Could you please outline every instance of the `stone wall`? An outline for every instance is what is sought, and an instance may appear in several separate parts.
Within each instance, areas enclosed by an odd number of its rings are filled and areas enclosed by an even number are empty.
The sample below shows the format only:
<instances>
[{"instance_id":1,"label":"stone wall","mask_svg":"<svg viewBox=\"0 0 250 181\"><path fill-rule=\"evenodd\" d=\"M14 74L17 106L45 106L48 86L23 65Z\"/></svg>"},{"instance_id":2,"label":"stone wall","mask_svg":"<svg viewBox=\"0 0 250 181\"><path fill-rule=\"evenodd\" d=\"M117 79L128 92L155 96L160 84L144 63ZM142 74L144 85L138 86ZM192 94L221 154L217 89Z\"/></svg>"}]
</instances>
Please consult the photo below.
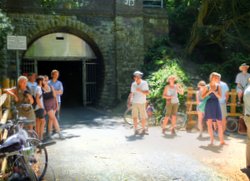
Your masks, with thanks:
<instances>
[{"instance_id":1,"label":"stone wall","mask_svg":"<svg viewBox=\"0 0 250 181\"><path fill-rule=\"evenodd\" d=\"M98 11L99 7L91 13L80 9L74 10L64 10L62 14L57 11L56 15L51 15L38 10L34 13L35 9L22 8L19 10L13 8L9 10L8 16L12 19L12 21L15 26L15 35L27 35L28 47L36 40L42 36L50 33L59 32L71 33L85 40L93 49L97 55L99 63L103 66L99 76L103 78L101 84L99 91L98 104L102 106L110 106L115 105L117 101L127 96L130 89L131 79L133 71L142 69L143 63L145 53L157 38L167 35L168 31L168 24L166 10L158 8L153 10L143 8L142 0L117 0L111 1L105 0L110 3L107 4L108 10L104 10ZM8 52L10 67L15 63L15 52ZM8 73L9 75L14 71L12 66ZM92 2L91 9L96 9ZM23 54L20 54L20 59L22 58Z\"/></svg>"}]
</instances>

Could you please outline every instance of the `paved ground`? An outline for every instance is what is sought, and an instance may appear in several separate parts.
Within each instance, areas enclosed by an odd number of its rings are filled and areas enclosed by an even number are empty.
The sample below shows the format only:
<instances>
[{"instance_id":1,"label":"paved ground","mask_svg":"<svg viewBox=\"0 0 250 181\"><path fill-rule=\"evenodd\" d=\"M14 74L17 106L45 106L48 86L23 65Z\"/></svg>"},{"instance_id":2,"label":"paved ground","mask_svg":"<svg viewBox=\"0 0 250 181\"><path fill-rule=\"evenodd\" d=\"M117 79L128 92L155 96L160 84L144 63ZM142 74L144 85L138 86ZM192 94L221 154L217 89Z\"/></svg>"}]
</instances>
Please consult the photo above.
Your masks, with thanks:
<instances>
[{"instance_id":1,"label":"paved ground","mask_svg":"<svg viewBox=\"0 0 250 181\"><path fill-rule=\"evenodd\" d=\"M50 165L46 179L50 181L55 180L69 181L73 180L86 181L165 181L169 180L178 181L208 181L231 180L248 181L246 176L239 170L245 166L245 147L244 136L232 136L225 138L229 145L223 147L219 146L208 147L209 139L207 133L203 139L197 139L197 133L188 133L184 131L177 132L177 136L174 137L169 134L165 136L162 135L159 127L150 128L149 135L141 136L134 136L132 129L124 125L121 117L115 117L106 115L91 109L76 108L74 109L63 109L62 122L63 133L68 137L62 141L58 140L56 145L48 147ZM218 139L215 144L219 144Z\"/></svg>"}]
</instances>

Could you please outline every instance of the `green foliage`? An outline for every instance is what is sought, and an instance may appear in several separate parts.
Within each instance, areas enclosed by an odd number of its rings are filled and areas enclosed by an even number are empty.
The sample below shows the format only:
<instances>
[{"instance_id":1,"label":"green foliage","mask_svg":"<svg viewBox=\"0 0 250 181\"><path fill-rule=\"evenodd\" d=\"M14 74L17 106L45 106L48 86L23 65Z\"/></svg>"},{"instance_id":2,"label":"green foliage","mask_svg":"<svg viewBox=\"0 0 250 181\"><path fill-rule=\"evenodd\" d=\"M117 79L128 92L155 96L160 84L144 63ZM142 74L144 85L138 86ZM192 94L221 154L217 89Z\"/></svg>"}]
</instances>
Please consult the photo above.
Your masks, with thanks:
<instances>
[{"instance_id":1,"label":"green foliage","mask_svg":"<svg viewBox=\"0 0 250 181\"><path fill-rule=\"evenodd\" d=\"M166 3L167 11L169 15L169 25L171 41L182 44L185 44L189 38L193 23L195 22L198 13L198 9L200 5L200 0L166 0Z\"/></svg>"},{"instance_id":2,"label":"green foliage","mask_svg":"<svg viewBox=\"0 0 250 181\"><path fill-rule=\"evenodd\" d=\"M175 75L177 78L177 82L183 86L185 88L189 81L188 77L183 70L181 66L181 60L177 58L171 58L170 59L168 55L163 56L165 57L161 57L161 59L156 59L158 60L152 62L152 68L158 67L160 66L156 63L160 61L164 62L158 70L152 73L148 76L147 80L149 84L150 92L149 99L154 105L156 109L156 113L157 117L160 117L166 103L162 96L164 88L167 84L167 78L171 75ZM185 100L184 96L179 96L181 105L183 108Z\"/></svg>"},{"instance_id":3,"label":"green foliage","mask_svg":"<svg viewBox=\"0 0 250 181\"><path fill-rule=\"evenodd\" d=\"M11 33L13 30L14 29L8 17L3 13L1 9L0 10L0 43L1 41L0 46L0 66L2 69L4 62L5 59L4 52L6 49L7 39L7 35Z\"/></svg>"},{"instance_id":4,"label":"green foliage","mask_svg":"<svg viewBox=\"0 0 250 181\"><path fill-rule=\"evenodd\" d=\"M250 55L245 55L241 53L233 53L227 58L229 59L222 64L214 63L208 63L201 65L198 74L200 75L201 79L208 80L208 78L211 72L215 72L213 71L220 73L222 76L222 80L228 83L228 84L231 88L235 88L235 79L238 72L239 74L239 66L243 63L245 63L250 64Z\"/></svg>"}]
</instances>

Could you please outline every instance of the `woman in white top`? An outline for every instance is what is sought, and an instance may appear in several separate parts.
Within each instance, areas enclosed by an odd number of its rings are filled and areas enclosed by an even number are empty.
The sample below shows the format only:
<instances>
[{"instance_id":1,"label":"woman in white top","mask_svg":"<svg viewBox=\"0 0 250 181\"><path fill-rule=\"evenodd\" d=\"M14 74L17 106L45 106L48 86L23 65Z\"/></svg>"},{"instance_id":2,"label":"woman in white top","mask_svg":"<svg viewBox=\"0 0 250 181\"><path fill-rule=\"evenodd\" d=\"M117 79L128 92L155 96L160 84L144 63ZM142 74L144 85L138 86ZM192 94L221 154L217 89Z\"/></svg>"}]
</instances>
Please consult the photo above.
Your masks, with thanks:
<instances>
[{"instance_id":1,"label":"woman in white top","mask_svg":"<svg viewBox=\"0 0 250 181\"><path fill-rule=\"evenodd\" d=\"M43 101L42 90L42 86L44 79L44 77L42 76L38 76L37 80L36 78L37 86L35 92L36 106L35 106L36 124L36 131L39 139L42 140L43 138L44 129L45 125L45 114Z\"/></svg>"},{"instance_id":2,"label":"woman in white top","mask_svg":"<svg viewBox=\"0 0 250 181\"><path fill-rule=\"evenodd\" d=\"M178 111L179 102L178 95L179 94L183 95L184 94L184 90L183 89L180 85L175 83L176 79L176 77L172 75L167 78L168 85L165 86L162 98L166 99L166 113L162 126L162 133L165 134L166 128L166 126L168 122L169 117L172 116L171 123L172 123L171 130L171 134L175 134L176 120L176 115Z\"/></svg>"}]
</instances>

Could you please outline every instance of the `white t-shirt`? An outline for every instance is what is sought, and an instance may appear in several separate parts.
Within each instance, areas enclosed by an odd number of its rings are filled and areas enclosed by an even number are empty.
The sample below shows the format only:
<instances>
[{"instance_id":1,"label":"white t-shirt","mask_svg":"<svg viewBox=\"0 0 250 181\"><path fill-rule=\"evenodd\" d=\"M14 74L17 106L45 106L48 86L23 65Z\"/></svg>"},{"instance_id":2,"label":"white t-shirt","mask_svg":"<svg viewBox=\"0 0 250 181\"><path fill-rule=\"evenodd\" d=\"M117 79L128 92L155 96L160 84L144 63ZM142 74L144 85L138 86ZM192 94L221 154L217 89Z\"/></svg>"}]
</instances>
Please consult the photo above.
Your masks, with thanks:
<instances>
[{"instance_id":1,"label":"white t-shirt","mask_svg":"<svg viewBox=\"0 0 250 181\"><path fill-rule=\"evenodd\" d=\"M140 84L138 84L135 82L132 83L131 87L131 91L133 94L132 99L132 103L137 103L142 104L146 103L146 95L140 92L136 91L137 88L139 88L143 91L147 91L149 90L148 83L145 81L143 80L142 79Z\"/></svg>"},{"instance_id":2,"label":"white t-shirt","mask_svg":"<svg viewBox=\"0 0 250 181\"><path fill-rule=\"evenodd\" d=\"M43 110L44 109L44 105L43 101L42 90L40 86L37 86L36 88L35 95L39 95L42 106ZM36 104L35 110L38 110L39 108L38 104L37 106Z\"/></svg>"},{"instance_id":3,"label":"white t-shirt","mask_svg":"<svg viewBox=\"0 0 250 181\"><path fill-rule=\"evenodd\" d=\"M250 100L249 102L250 98L250 86L247 86L247 87L244 92L243 98L244 102L244 113L246 116L246 114L250 115Z\"/></svg>"},{"instance_id":4,"label":"white t-shirt","mask_svg":"<svg viewBox=\"0 0 250 181\"><path fill-rule=\"evenodd\" d=\"M244 87L242 88L246 88L246 87L248 83L248 79L250 78L250 74L248 73L244 74L241 72L237 74L235 82L235 83L239 84L238 83L242 85Z\"/></svg>"}]
</instances>

